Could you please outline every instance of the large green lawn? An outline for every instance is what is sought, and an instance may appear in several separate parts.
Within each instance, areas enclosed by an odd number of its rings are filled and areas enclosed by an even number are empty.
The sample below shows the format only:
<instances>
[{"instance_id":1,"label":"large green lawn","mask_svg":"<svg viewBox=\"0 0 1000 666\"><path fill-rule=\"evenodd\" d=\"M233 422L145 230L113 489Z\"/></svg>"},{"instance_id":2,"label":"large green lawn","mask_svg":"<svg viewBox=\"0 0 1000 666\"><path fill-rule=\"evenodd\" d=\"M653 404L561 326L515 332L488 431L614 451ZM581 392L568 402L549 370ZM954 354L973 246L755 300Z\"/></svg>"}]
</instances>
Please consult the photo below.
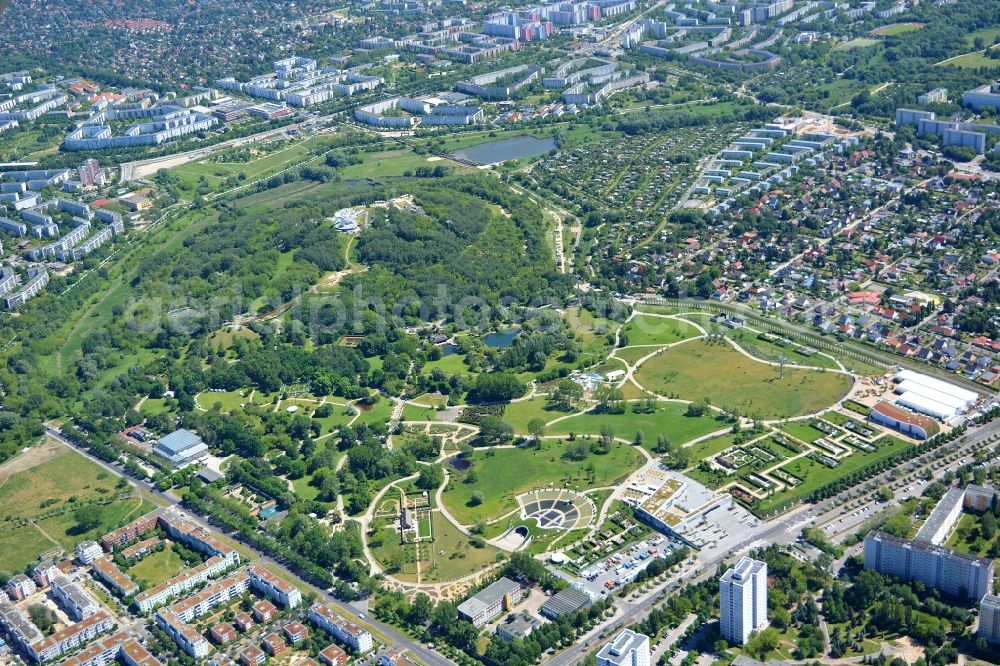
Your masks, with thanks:
<instances>
[{"instance_id":1,"label":"large green lawn","mask_svg":"<svg viewBox=\"0 0 1000 666\"><path fill-rule=\"evenodd\" d=\"M836 369L838 364L831 357L821 354L816 354L808 357L795 352L796 345L789 345L785 347L769 341L758 338L756 334L745 329L739 329L727 332L727 336L752 355L763 360L775 362L782 356L786 357L789 364Z\"/></svg>"},{"instance_id":2,"label":"large green lawn","mask_svg":"<svg viewBox=\"0 0 1000 666\"><path fill-rule=\"evenodd\" d=\"M597 317L588 310L578 307L566 308L563 314L563 318L576 336L581 349L580 356L588 362L596 361L605 357L610 349L608 338L619 324L603 317Z\"/></svg>"},{"instance_id":3,"label":"large green lawn","mask_svg":"<svg viewBox=\"0 0 1000 666\"><path fill-rule=\"evenodd\" d=\"M97 527L85 531L81 530L73 511L37 521L38 527L55 540L69 553L81 542L87 540L95 540L104 534L154 509L154 504L139 498L125 498L102 506L101 521Z\"/></svg>"},{"instance_id":4,"label":"large green lawn","mask_svg":"<svg viewBox=\"0 0 1000 666\"><path fill-rule=\"evenodd\" d=\"M965 37L966 43L971 47L973 47L977 37L982 38L984 45L988 46L993 44L995 39L1000 38L1000 26L993 26L968 33Z\"/></svg>"},{"instance_id":5,"label":"large green lawn","mask_svg":"<svg viewBox=\"0 0 1000 666\"><path fill-rule=\"evenodd\" d=\"M212 391L205 391L198 394L195 398L197 405L207 410L213 410L218 406L219 410L224 413L231 413L240 411L243 405L251 402L249 395L249 389L241 389L243 390L216 392Z\"/></svg>"},{"instance_id":6,"label":"large green lawn","mask_svg":"<svg viewBox=\"0 0 1000 666\"><path fill-rule=\"evenodd\" d=\"M234 162L212 161L208 158L176 167L169 171L182 181L185 189L192 191L197 190L200 179L204 177L211 187L218 187L225 179L243 174L247 177L242 183L250 182L277 172L308 159L312 154L312 148L322 147L326 140L320 136L300 141L286 141L282 139L277 139L255 149L266 148L268 152L246 162ZM226 153L222 152L217 159L223 159Z\"/></svg>"},{"instance_id":7,"label":"large green lawn","mask_svg":"<svg viewBox=\"0 0 1000 666\"><path fill-rule=\"evenodd\" d=\"M419 155L408 149L399 149L366 154L363 162L345 168L342 175L344 179L351 179L399 177L420 167L426 167L433 168L437 166L442 166L450 168L457 172L472 172L472 168L452 161L429 155Z\"/></svg>"},{"instance_id":8,"label":"large green lawn","mask_svg":"<svg viewBox=\"0 0 1000 666\"><path fill-rule=\"evenodd\" d=\"M804 481L828 468L807 457L800 457L780 467L781 470L790 474Z\"/></svg>"},{"instance_id":9,"label":"large green lawn","mask_svg":"<svg viewBox=\"0 0 1000 666\"><path fill-rule=\"evenodd\" d=\"M571 414L575 411L565 412L550 407L547 398L540 396L527 400L513 402L507 405L505 409L503 420L511 425L518 434L526 434L528 422L536 418L548 423L554 419ZM557 434L562 430L556 429L552 434Z\"/></svg>"},{"instance_id":10,"label":"large green lawn","mask_svg":"<svg viewBox=\"0 0 1000 666\"><path fill-rule=\"evenodd\" d=\"M384 424L388 422L392 413L393 403L388 400L383 398L373 405L369 406L355 405L360 411L358 418L354 423L359 424L363 423L368 424Z\"/></svg>"},{"instance_id":11,"label":"large green lawn","mask_svg":"<svg viewBox=\"0 0 1000 666\"><path fill-rule=\"evenodd\" d=\"M986 51L977 51L936 63L935 66L952 66L962 68L976 69L981 68L993 69L995 68L1000 69L1000 61L986 56Z\"/></svg>"},{"instance_id":12,"label":"large green lawn","mask_svg":"<svg viewBox=\"0 0 1000 666\"><path fill-rule=\"evenodd\" d=\"M849 376L837 373L792 369L786 369L782 380L777 367L752 360L726 344L709 344L703 341L692 341L669 349L643 363L634 377L639 384L661 395L678 397L696 401L707 397L713 405L739 410L742 414L767 418L789 417L818 411L833 404L848 392L852 381Z\"/></svg>"},{"instance_id":13,"label":"large green lawn","mask_svg":"<svg viewBox=\"0 0 1000 666\"><path fill-rule=\"evenodd\" d=\"M350 407L345 404L328 402L332 407L333 411L329 416L323 417L312 416L313 420L320 427L320 435L326 435L347 424L355 417L349 412ZM308 413L314 413L313 409Z\"/></svg>"},{"instance_id":14,"label":"large green lawn","mask_svg":"<svg viewBox=\"0 0 1000 666\"><path fill-rule=\"evenodd\" d=\"M656 351L656 347L626 347L615 350L615 357L631 365L633 365L644 357L650 355Z\"/></svg>"},{"instance_id":15,"label":"large green lawn","mask_svg":"<svg viewBox=\"0 0 1000 666\"><path fill-rule=\"evenodd\" d=\"M702 460L709 458L718 454L734 445L738 435L730 433L719 436L704 440L687 448L690 455L692 464L696 464Z\"/></svg>"},{"instance_id":16,"label":"large green lawn","mask_svg":"<svg viewBox=\"0 0 1000 666\"><path fill-rule=\"evenodd\" d=\"M467 374L470 372L468 367L465 363L465 356L457 354L450 354L439 358L441 359L426 362L423 366L421 374L430 375L434 369L439 369L448 374Z\"/></svg>"},{"instance_id":17,"label":"large green lawn","mask_svg":"<svg viewBox=\"0 0 1000 666\"><path fill-rule=\"evenodd\" d=\"M115 487L120 478L71 450L49 443L28 452L27 456L49 455L48 459L30 468L0 480L0 570L15 571L35 560L43 553L58 546L69 553L82 541L96 538L123 523L153 509L152 503L136 497L107 501L121 491ZM104 502L100 509L100 524L89 530L81 531L74 512L78 506L89 501ZM15 527L16 521L35 518L35 526ZM43 514L55 514L43 518Z\"/></svg>"},{"instance_id":18,"label":"large green lawn","mask_svg":"<svg viewBox=\"0 0 1000 666\"><path fill-rule=\"evenodd\" d=\"M643 445L651 448L656 442L658 436L665 436L673 443L679 445L701 436L727 427L726 423L721 423L710 416L694 417L684 416L688 406L678 403L659 403L657 412L652 414L637 414L630 412L620 415L586 413L563 420L547 428L546 433L552 435L573 433L599 435L602 425L610 425L616 436L632 440L640 429L643 435Z\"/></svg>"},{"instance_id":19,"label":"large green lawn","mask_svg":"<svg viewBox=\"0 0 1000 666\"><path fill-rule=\"evenodd\" d=\"M692 324L688 322L642 314L641 313L628 322L624 329L623 333L628 345L665 345L701 335L701 331Z\"/></svg>"},{"instance_id":20,"label":"large green lawn","mask_svg":"<svg viewBox=\"0 0 1000 666\"><path fill-rule=\"evenodd\" d=\"M439 420L440 412L434 408L430 407L422 407L408 403L404 405L402 417L403 421L434 421Z\"/></svg>"},{"instance_id":21,"label":"large green lawn","mask_svg":"<svg viewBox=\"0 0 1000 666\"><path fill-rule=\"evenodd\" d=\"M10 573L22 572L26 566L37 561L40 555L57 547L33 525L14 528L0 533L0 570Z\"/></svg>"},{"instance_id":22,"label":"large green lawn","mask_svg":"<svg viewBox=\"0 0 1000 666\"><path fill-rule=\"evenodd\" d=\"M982 530L982 515L967 513L963 513L945 545L950 548L954 548L960 552L982 557L987 555L996 541L1000 539L1000 534L994 532L990 539L986 539Z\"/></svg>"},{"instance_id":23,"label":"large green lawn","mask_svg":"<svg viewBox=\"0 0 1000 666\"><path fill-rule=\"evenodd\" d=\"M434 512L433 517L434 540L426 550L421 563L421 582L438 582L454 580L480 570L496 561L496 557L500 550L487 544L482 549L472 545L468 537L450 523L439 512Z\"/></svg>"},{"instance_id":24,"label":"large green lawn","mask_svg":"<svg viewBox=\"0 0 1000 666\"><path fill-rule=\"evenodd\" d=\"M455 518L464 524L472 524L481 519L492 520L516 508L515 496L539 488L567 488L583 491L595 487L614 486L642 464L646 459L641 453L624 444L613 444L609 453L604 455L590 454L582 461L570 461L563 458L569 444L563 442L543 441L539 449L509 449L477 450L470 456L477 480L473 483L464 483L469 471L450 468L451 481L442 496L445 505ZM483 493L483 504L470 507L470 499L475 492Z\"/></svg>"},{"instance_id":25,"label":"large green lawn","mask_svg":"<svg viewBox=\"0 0 1000 666\"><path fill-rule=\"evenodd\" d=\"M128 569L127 573L144 589L154 586L178 574L184 567L184 563L168 542L165 548L161 551L150 554L144 557L137 563Z\"/></svg>"},{"instance_id":26,"label":"large green lawn","mask_svg":"<svg viewBox=\"0 0 1000 666\"><path fill-rule=\"evenodd\" d=\"M786 423L780 426L781 430L801 441L810 444L818 439L828 436L820 430L813 427L808 421L795 421Z\"/></svg>"}]
</instances>

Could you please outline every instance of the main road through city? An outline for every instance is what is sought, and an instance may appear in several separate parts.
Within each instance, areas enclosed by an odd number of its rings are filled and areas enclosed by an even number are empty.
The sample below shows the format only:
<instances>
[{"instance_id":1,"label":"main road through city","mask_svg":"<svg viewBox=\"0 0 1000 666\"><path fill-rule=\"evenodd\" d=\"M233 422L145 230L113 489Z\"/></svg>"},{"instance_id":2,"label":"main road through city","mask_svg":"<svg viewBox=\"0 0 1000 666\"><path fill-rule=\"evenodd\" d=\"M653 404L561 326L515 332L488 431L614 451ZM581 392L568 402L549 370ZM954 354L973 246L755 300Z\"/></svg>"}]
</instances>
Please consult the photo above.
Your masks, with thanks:
<instances>
[{"instance_id":1,"label":"main road through city","mask_svg":"<svg viewBox=\"0 0 1000 666\"><path fill-rule=\"evenodd\" d=\"M837 500L845 498L853 489L849 490L814 507L802 506L780 517L764 523L733 548L710 556L700 553L694 565L689 565L641 598L616 600L619 610L604 626L627 626L643 620L662 597L676 591L681 586L701 582L714 574L720 564L754 548L772 544L790 545L796 541L803 527L810 523L821 527L847 520L849 525L837 525L837 530L831 537L842 537L880 511L894 505L890 503L873 508L873 512L865 515L846 514L846 510ZM364 621L401 648L408 649L429 666L445 666L453 662L388 625L367 616ZM975 427L958 441L947 446L947 452L973 456L976 451L1000 437L1000 421L994 421L980 427ZM338 600L328 593L303 580L279 562L242 541L242 545L265 562L280 567L286 574L314 590L321 600L347 615L357 615L360 609ZM556 666L569 666L577 663L600 646L600 641L591 639L553 656L547 663ZM103 467L117 473L124 473L120 467L107 464L66 438L56 429L47 426L46 431L52 438L90 458ZM906 468L908 474L914 474L940 458L943 449L921 457L927 461L914 466L912 461L907 461L877 477L875 481L885 480L891 472ZM132 479L133 483L170 505L177 505L177 500L144 481ZM219 530L202 517L185 510L193 520L209 530ZM903 489L896 497L901 499L920 490ZM947 467L937 470L937 476L943 475ZM852 516L861 520L851 520Z\"/></svg>"},{"instance_id":2,"label":"main road through city","mask_svg":"<svg viewBox=\"0 0 1000 666\"><path fill-rule=\"evenodd\" d=\"M728 560L732 560L752 549L772 544L789 545L796 542L803 527L812 524L819 526L832 524L847 511L834 500L847 496L849 490L816 506L803 506L761 525L761 529L751 532L748 537L730 550L696 562L694 575L687 575L691 569L686 568L640 599L633 602L621 599L616 600L620 610L606 625L624 627L643 620L656 605L658 599L677 590L682 585L695 584L713 576L719 565ZM908 472L912 474L940 459L944 451L972 456L979 449L992 442L994 437L1000 436L1000 421L994 421L979 427L972 428L964 437L929 454L925 454L929 461ZM577 663L601 646L601 642L592 639L555 655L546 663L555 666L569 666ZM875 511L884 510L896 504L886 503L863 516L859 515L856 527L871 519ZM838 541L852 531L845 526L838 528L836 535ZM896 499L903 499L908 495L919 494L919 490L910 491L902 489ZM893 469L897 472L913 462L907 461ZM943 467L936 472L936 476L942 476L947 468ZM887 478L890 469L875 480ZM849 520L854 514L847 513L845 520Z\"/></svg>"}]
</instances>

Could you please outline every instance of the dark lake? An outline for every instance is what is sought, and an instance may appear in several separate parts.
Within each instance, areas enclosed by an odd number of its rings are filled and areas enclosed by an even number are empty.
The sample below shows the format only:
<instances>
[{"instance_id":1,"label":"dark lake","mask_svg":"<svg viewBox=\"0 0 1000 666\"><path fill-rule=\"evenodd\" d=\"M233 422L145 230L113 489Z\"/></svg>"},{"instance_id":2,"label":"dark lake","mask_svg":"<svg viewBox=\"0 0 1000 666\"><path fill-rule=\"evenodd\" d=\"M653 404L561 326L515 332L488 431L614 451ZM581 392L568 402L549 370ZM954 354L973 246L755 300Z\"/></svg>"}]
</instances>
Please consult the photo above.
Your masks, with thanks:
<instances>
[{"instance_id":1,"label":"dark lake","mask_svg":"<svg viewBox=\"0 0 1000 666\"><path fill-rule=\"evenodd\" d=\"M512 138L500 140L479 144L465 148L456 152L455 156L481 164L493 164L513 159L532 157L546 153L555 147L555 139L551 137L541 138L530 136L521 136Z\"/></svg>"}]
</instances>

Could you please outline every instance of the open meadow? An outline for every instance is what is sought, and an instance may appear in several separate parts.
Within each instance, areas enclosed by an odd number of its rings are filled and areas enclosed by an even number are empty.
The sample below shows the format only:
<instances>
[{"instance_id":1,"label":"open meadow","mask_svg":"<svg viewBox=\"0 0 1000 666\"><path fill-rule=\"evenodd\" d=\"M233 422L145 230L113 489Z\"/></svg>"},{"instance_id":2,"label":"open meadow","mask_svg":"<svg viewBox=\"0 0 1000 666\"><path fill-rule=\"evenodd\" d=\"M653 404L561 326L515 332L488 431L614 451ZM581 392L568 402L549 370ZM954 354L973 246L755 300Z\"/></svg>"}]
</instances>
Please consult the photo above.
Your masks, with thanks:
<instances>
[{"instance_id":1,"label":"open meadow","mask_svg":"<svg viewBox=\"0 0 1000 666\"><path fill-rule=\"evenodd\" d=\"M490 520L499 518L517 508L516 496L524 492L540 488L567 488L583 491L588 489L615 485L625 478L647 459L628 445L614 443L607 454L591 453L579 460L571 460L567 454L573 442L557 442L543 440L538 448L517 449L509 448L475 451L467 458L453 459L449 469L450 481L443 495L443 501L450 513L463 524L470 525L481 519ZM477 504L474 496L482 495L482 502Z\"/></svg>"},{"instance_id":2,"label":"open meadow","mask_svg":"<svg viewBox=\"0 0 1000 666\"><path fill-rule=\"evenodd\" d=\"M49 441L31 449L6 463L0 470L0 506L4 507L0 520L0 569L8 572L21 570L47 552L70 552L82 541L96 538L116 527L153 509L154 505L142 497L132 496L128 487L118 488L120 477L57 443ZM86 522L81 524L78 509L88 514Z\"/></svg>"},{"instance_id":3,"label":"open meadow","mask_svg":"<svg viewBox=\"0 0 1000 666\"><path fill-rule=\"evenodd\" d=\"M832 405L847 394L852 382L849 376L838 373L786 368L783 379L779 377L779 367L751 359L726 344L710 345L702 341L692 341L674 347L645 361L636 373L635 378L640 385L661 395L677 397L694 401L708 399L712 405L763 418L782 418L815 412Z\"/></svg>"}]
</instances>

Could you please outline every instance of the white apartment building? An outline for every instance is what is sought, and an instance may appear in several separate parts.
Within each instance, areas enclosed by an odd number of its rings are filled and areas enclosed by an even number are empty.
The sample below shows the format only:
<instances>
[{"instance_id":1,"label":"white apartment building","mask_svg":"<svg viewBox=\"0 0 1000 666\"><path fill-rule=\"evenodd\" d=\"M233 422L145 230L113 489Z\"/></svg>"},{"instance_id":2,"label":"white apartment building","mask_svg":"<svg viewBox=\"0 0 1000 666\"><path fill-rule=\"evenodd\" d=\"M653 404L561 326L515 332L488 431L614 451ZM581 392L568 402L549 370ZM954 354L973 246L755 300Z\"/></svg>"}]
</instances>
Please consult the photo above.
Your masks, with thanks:
<instances>
[{"instance_id":1,"label":"white apartment building","mask_svg":"<svg viewBox=\"0 0 1000 666\"><path fill-rule=\"evenodd\" d=\"M10 578L6 585L6 590L11 599L16 600L21 600L35 593L37 589L36 583L29 577L22 573L17 574Z\"/></svg>"},{"instance_id":2,"label":"white apartment building","mask_svg":"<svg viewBox=\"0 0 1000 666\"><path fill-rule=\"evenodd\" d=\"M92 540L81 542L76 548L76 553L78 561L82 564L88 565L97 559L102 558L104 554L103 550L97 542Z\"/></svg>"},{"instance_id":3,"label":"white apartment building","mask_svg":"<svg viewBox=\"0 0 1000 666\"><path fill-rule=\"evenodd\" d=\"M51 588L54 596L70 617L78 621L100 612L100 606L81 586L65 577L60 577L51 581Z\"/></svg>"},{"instance_id":4,"label":"white apartment building","mask_svg":"<svg viewBox=\"0 0 1000 666\"><path fill-rule=\"evenodd\" d=\"M189 655L197 659L207 657L210 650L209 643L196 629L185 622L169 609L162 609L155 615L155 623L162 629Z\"/></svg>"},{"instance_id":5,"label":"white apartment building","mask_svg":"<svg viewBox=\"0 0 1000 666\"><path fill-rule=\"evenodd\" d=\"M328 607L317 603L310 608L308 617L311 622L357 652L363 654L373 649L372 634L351 622Z\"/></svg>"},{"instance_id":6,"label":"white apartment building","mask_svg":"<svg viewBox=\"0 0 1000 666\"><path fill-rule=\"evenodd\" d=\"M995 565L992 559L975 557L954 550L917 540L901 539L882 532L872 531L866 538L864 544L864 569L902 578L906 581L919 581L928 587L936 588L948 595L971 599L981 599L992 589Z\"/></svg>"},{"instance_id":7,"label":"white apartment building","mask_svg":"<svg viewBox=\"0 0 1000 666\"><path fill-rule=\"evenodd\" d=\"M257 564L253 564L248 567L250 585L257 591L275 601L287 609L292 609L300 605L302 600L301 593L296 587L272 574L262 566Z\"/></svg>"},{"instance_id":8,"label":"white apartment building","mask_svg":"<svg viewBox=\"0 0 1000 666\"><path fill-rule=\"evenodd\" d=\"M212 578L222 574L230 565L226 560L218 556L213 556L200 565L184 571L178 575L156 586L139 593L134 600L135 607L141 612L148 612L171 598L189 590Z\"/></svg>"},{"instance_id":9,"label":"white apartment building","mask_svg":"<svg viewBox=\"0 0 1000 666\"><path fill-rule=\"evenodd\" d=\"M597 666L649 666L651 659L651 654L649 638L645 635L633 631L629 629L625 629L615 638L601 648L596 657Z\"/></svg>"},{"instance_id":10,"label":"white apartment building","mask_svg":"<svg viewBox=\"0 0 1000 666\"><path fill-rule=\"evenodd\" d=\"M982 599L980 605L979 623L977 633L977 635L994 644L1000 644L1000 597L990 594L986 594Z\"/></svg>"},{"instance_id":11,"label":"white apartment building","mask_svg":"<svg viewBox=\"0 0 1000 666\"><path fill-rule=\"evenodd\" d=\"M745 644L752 633L760 630L767 626L767 564L744 556L736 565L725 573L720 580L720 632L722 637L732 643L741 645Z\"/></svg>"}]
</instances>

